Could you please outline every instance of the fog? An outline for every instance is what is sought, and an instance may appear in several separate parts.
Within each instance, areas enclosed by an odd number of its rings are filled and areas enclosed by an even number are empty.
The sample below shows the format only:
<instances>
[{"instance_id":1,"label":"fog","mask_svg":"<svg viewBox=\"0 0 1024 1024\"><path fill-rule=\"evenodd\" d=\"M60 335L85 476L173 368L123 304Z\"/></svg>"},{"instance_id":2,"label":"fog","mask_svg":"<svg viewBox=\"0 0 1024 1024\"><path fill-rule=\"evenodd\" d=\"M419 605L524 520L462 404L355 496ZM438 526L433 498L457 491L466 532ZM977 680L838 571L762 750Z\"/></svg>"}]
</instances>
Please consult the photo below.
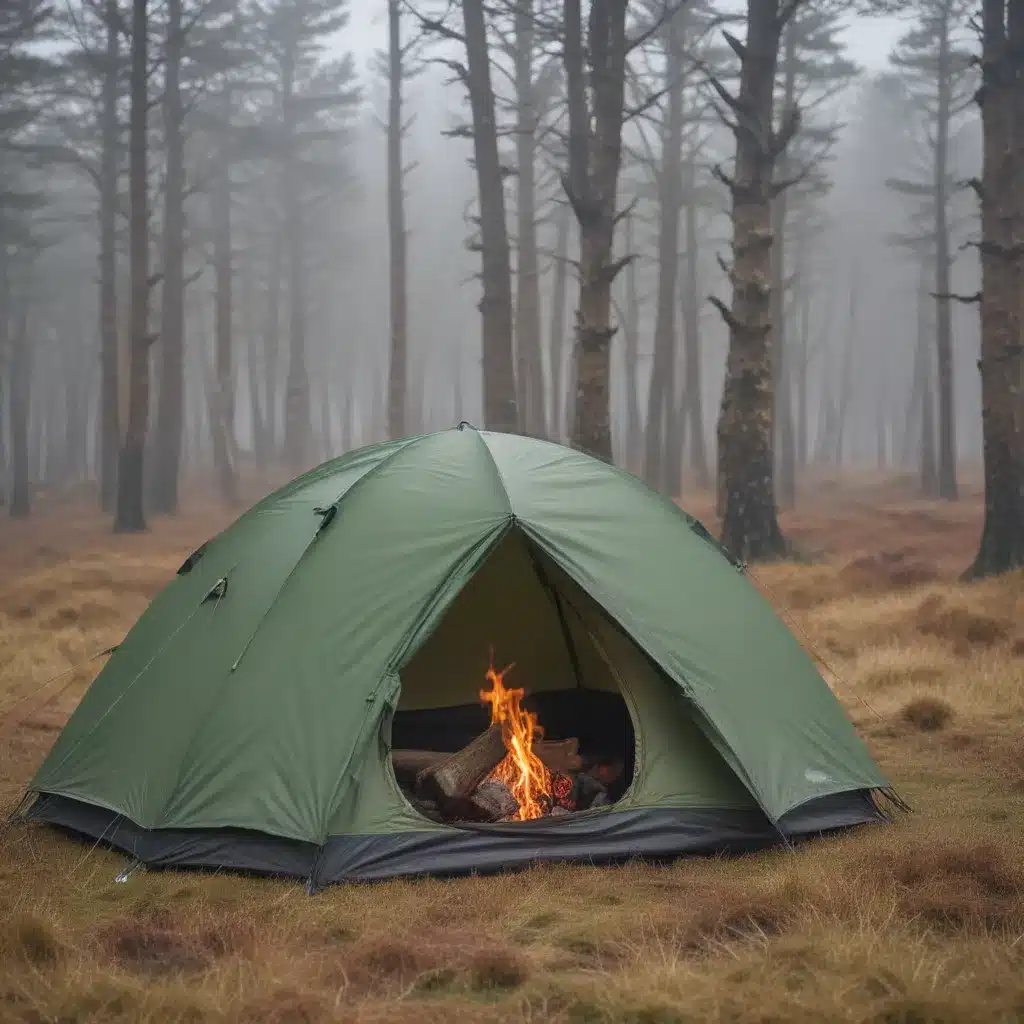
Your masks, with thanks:
<instances>
[{"instance_id":1,"label":"fog","mask_svg":"<svg viewBox=\"0 0 1024 1024\"><path fill-rule=\"evenodd\" d=\"M917 466L913 394L922 307L920 259L894 243L894 235L912 233L915 200L889 186L891 178L928 176L925 128L908 123L907 112L879 83L906 19L847 16L838 39L860 72L805 113L805 125L834 131L834 141L814 158L814 172L828 182L824 194L800 203L814 223L798 240L803 262L802 300L786 310L791 334L802 315L807 325L807 430L812 451L822 438L830 404L845 410L841 462L849 466ZM327 181L308 228L311 258L306 343L316 457L386 437L390 312L386 141L387 85L374 60L387 40L386 17L355 3L348 23L331 31L320 64L351 57L359 99L346 108ZM465 419L482 424L479 253L476 247L477 188L469 140L449 133L470 118L465 90L448 69L429 60L444 50L424 48L425 67L406 87L405 185L408 251L408 433L441 429ZM36 218L49 236L33 264L28 325L32 351L30 422L32 477L43 484L71 477L94 477L99 459L100 382L94 188L88 171L66 159L45 164L46 204ZM231 171L235 196L233 357L230 361L233 431L241 458L256 448L261 386L269 371L261 334L267 297L268 236L276 232L259 172ZM209 463L210 377L215 374L214 276L208 229L211 208L202 160L217 150L196 120L186 146L192 188L185 203L188 278L185 303L185 461L195 469ZM699 164L700 261L699 343L704 371L700 387L705 434L713 446L729 333L708 297L731 298L720 261L727 259L731 235L727 194L712 180L711 167L732 161L730 133L709 122ZM633 265L639 306L636 369L639 409L646 410L653 349L659 213L648 174L627 155L621 176L620 207L635 203ZM981 447L977 306L953 302L953 366L958 459L976 461ZM538 219L543 367L551 410L550 325L556 263L555 213L564 203L553 157L541 154ZM976 203L960 185L951 199L952 291L966 296L978 290ZM150 150L154 283L152 291L154 409L159 387L162 186L165 174L158 116ZM979 172L981 142L974 107L959 113L949 163L957 183ZM625 451L626 335L620 328L613 341L612 420L616 453ZM288 326L283 316L272 403L279 423L284 417ZM659 103L648 117L625 126L626 145L641 148L641 131L657 148ZM119 317L127 325L126 224L119 223ZM505 184L514 268L516 259L514 174ZM685 92L689 104L706 103L707 85L692 73ZM41 51L65 58L78 43L65 32ZM628 274L616 281L616 327L627 300ZM571 334L576 296L570 274L564 331ZM503 160L514 164L513 139L501 138ZM79 454L72 460L63 448L74 433ZM5 333L17 333L12 299ZM936 300L928 295L923 315L933 317ZM406 13L404 31L416 31L416 18ZM499 74L495 79L500 98L509 83ZM551 432L567 441L567 422ZM8 294L16 276L8 259ZM563 378L572 371L566 347ZM13 394L8 371L5 407ZM620 229L616 252L626 251Z\"/></svg>"}]
</instances>

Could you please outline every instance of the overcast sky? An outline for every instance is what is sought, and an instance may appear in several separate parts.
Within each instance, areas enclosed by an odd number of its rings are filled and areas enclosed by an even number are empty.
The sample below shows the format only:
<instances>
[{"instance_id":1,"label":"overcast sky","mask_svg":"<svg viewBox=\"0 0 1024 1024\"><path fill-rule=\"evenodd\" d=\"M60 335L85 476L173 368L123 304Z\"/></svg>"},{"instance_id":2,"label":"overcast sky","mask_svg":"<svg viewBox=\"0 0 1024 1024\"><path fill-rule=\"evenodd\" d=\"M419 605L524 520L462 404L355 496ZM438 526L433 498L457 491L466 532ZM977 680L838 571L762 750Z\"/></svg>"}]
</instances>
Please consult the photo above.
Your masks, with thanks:
<instances>
[{"instance_id":1,"label":"overcast sky","mask_svg":"<svg viewBox=\"0 0 1024 1024\"><path fill-rule=\"evenodd\" d=\"M846 35L851 57L860 64L872 70L878 70L884 67L888 53L900 32L901 19L893 17L868 17L851 15L848 20L848 29ZM384 46L386 39L386 24L382 4L364 0L353 0L351 7L351 22L344 36L346 45L357 54L361 66L365 67L365 59L376 49Z\"/></svg>"}]
</instances>

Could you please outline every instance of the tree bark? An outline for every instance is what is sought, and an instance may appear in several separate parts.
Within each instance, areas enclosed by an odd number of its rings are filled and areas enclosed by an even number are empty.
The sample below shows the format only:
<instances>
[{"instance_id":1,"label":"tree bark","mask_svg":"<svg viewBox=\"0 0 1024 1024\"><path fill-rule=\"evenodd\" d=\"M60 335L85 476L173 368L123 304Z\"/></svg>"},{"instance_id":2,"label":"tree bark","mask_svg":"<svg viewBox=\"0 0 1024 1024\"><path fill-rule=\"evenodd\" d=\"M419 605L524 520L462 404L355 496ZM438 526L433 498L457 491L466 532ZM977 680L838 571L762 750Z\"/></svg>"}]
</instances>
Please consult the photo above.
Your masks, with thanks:
<instances>
[{"instance_id":1,"label":"tree bark","mask_svg":"<svg viewBox=\"0 0 1024 1024\"><path fill-rule=\"evenodd\" d=\"M1024 80L1019 63L1024 47L1024 0L984 0L982 7L982 88L980 95L983 136L983 166L981 186L982 232L981 371L985 489L985 520L978 553L966 575L970 580L1024 567L1024 360L1022 356L1022 295L1024 291L1024 261L1019 254L1024 243Z\"/></svg>"},{"instance_id":2,"label":"tree bark","mask_svg":"<svg viewBox=\"0 0 1024 1024\"><path fill-rule=\"evenodd\" d=\"M653 353L648 396L643 475L648 485L663 490L669 490L668 437L676 396L676 364L677 360L676 313L679 266L680 213L682 205L683 61L679 14L668 20L664 28L666 109L662 127L661 154L658 170L658 271Z\"/></svg>"},{"instance_id":3,"label":"tree bark","mask_svg":"<svg viewBox=\"0 0 1024 1024\"><path fill-rule=\"evenodd\" d=\"M950 51L950 4L941 4L939 13L941 21L940 25L937 76L937 104L934 170L935 176L935 242L936 343L938 390L938 493L943 499L954 500L958 497L956 469L956 450L952 323L952 306L950 296L951 261L948 216L949 133L952 115L951 106L952 73Z\"/></svg>"},{"instance_id":4,"label":"tree bark","mask_svg":"<svg viewBox=\"0 0 1024 1024\"><path fill-rule=\"evenodd\" d=\"M281 298L283 267L283 252L279 231L272 230L270 236L266 288L266 302L263 335L264 373L264 407L266 436L269 456L273 456L279 453L280 433L278 424L279 392L279 363L281 316Z\"/></svg>"},{"instance_id":5,"label":"tree bark","mask_svg":"<svg viewBox=\"0 0 1024 1024\"><path fill-rule=\"evenodd\" d=\"M120 18L118 0L106 0L104 7L105 44L100 125L101 144L99 190L99 319L101 375L99 449L101 507L107 512L113 512L117 494L117 469L120 440L119 395L119 359L116 230L118 196L120 128L118 113L120 70Z\"/></svg>"},{"instance_id":6,"label":"tree bark","mask_svg":"<svg viewBox=\"0 0 1024 1024\"><path fill-rule=\"evenodd\" d=\"M285 459L288 466L295 472L306 469L310 456L312 426L309 377L306 356L306 251L303 201L300 189L294 127L297 115L294 108L294 79L297 56L293 48L285 54L282 72L282 115L285 135L284 164L281 179L289 273L289 355L285 394Z\"/></svg>"},{"instance_id":7,"label":"tree bark","mask_svg":"<svg viewBox=\"0 0 1024 1024\"><path fill-rule=\"evenodd\" d=\"M148 0L133 0L129 155L130 163L130 236L131 290L128 413L126 426L122 436L118 467L118 497L114 529L118 532L138 532L146 529L143 495L143 465L149 414L149 358L150 340L148 328L149 298L149 238L147 125L148 121Z\"/></svg>"},{"instance_id":8,"label":"tree bark","mask_svg":"<svg viewBox=\"0 0 1024 1024\"><path fill-rule=\"evenodd\" d=\"M458 752L450 755L439 763L423 770L417 778L417 789L420 794L443 805L450 805L466 798L486 776L490 774L505 757L507 753L500 724L491 726Z\"/></svg>"},{"instance_id":9,"label":"tree bark","mask_svg":"<svg viewBox=\"0 0 1024 1024\"><path fill-rule=\"evenodd\" d=\"M29 441L30 398L32 386L31 353L28 335L29 300L27 294L21 296L15 324L10 339L10 354L11 358L10 383L12 470L10 508L10 517L22 519L29 517L31 510L31 479Z\"/></svg>"},{"instance_id":10,"label":"tree bark","mask_svg":"<svg viewBox=\"0 0 1024 1024\"><path fill-rule=\"evenodd\" d=\"M772 339L773 385L775 397L775 442L778 446L776 467L778 472L778 495L782 505L791 509L796 503L796 462L792 415L790 358L787 351L786 292L787 270L787 233L788 209L787 193L784 189L775 198L772 208ZM784 36L782 67L782 102L784 111L793 107L796 98L797 44L796 18L788 23ZM790 174L789 162L783 152L776 163L776 178L783 182Z\"/></svg>"},{"instance_id":11,"label":"tree bark","mask_svg":"<svg viewBox=\"0 0 1024 1024\"><path fill-rule=\"evenodd\" d=\"M564 372L566 360L565 342L567 287L567 270L571 211L568 205L562 205L556 213L556 236L549 334L550 386L551 419L548 436L560 442L565 436L566 424Z\"/></svg>"},{"instance_id":12,"label":"tree bark","mask_svg":"<svg viewBox=\"0 0 1024 1024\"><path fill-rule=\"evenodd\" d=\"M860 281L858 273L851 282L847 328L844 346L840 385L840 397L835 414L834 447L831 456L831 462L838 469L842 468L845 451L845 443L849 409L853 395L854 346L858 333L858 318L860 294Z\"/></svg>"},{"instance_id":13,"label":"tree bark","mask_svg":"<svg viewBox=\"0 0 1024 1024\"><path fill-rule=\"evenodd\" d=\"M802 470L808 466L810 452L809 435L809 396L808 392L810 351L810 298L811 290L808 279L808 271L805 240L799 246L797 277L797 293L796 300L799 312L798 348L794 359L795 395L795 428L797 465Z\"/></svg>"},{"instance_id":14,"label":"tree bark","mask_svg":"<svg viewBox=\"0 0 1024 1024\"><path fill-rule=\"evenodd\" d=\"M626 402L626 467L633 472L642 472L642 464L644 439L639 408L638 383L640 308L635 260L631 260L625 272L625 311L623 329L625 344L624 350ZM634 222L633 214L627 213L625 220L625 245L627 254L635 253Z\"/></svg>"},{"instance_id":15,"label":"tree bark","mask_svg":"<svg viewBox=\"0 0 1024 1024\"><path fill-rule=\"evenodd\" d=\"M8 499L8 463L7 418L9 414L11 386L10 377L4 378L4 371L10 368L4 364L4 354L8 352L11 332L11 312L10 307L11 289L9 257L5 240L0 232L0 507L5 507Z\"/></svg>"},{"instance_id":16,"label":"tree bark","mask_svg":"<svg viewBox=\"0 0 1024 1024\"><path fill-rule=\"evenodd\" d=\"M932 301L928 293L927 267L922 265L922 279L919 286L918 309L918 329L920 425L919 469L921 493L927 497L936 497L939 491L938 470L938 455L936 445L935 406L935 378L932 354L930 314L932 310Z\"/></svg>"},{"instance_id":17,"label":"tree bark","mask_svg":"<svg viewBox=\"0 0 1024 1024\"><path fill-rule=\"evenodd\" d=\"M749 0L747 11L747 37L742 49L739 95L733 100L736 146L734 177L730 184L733 226L732 309L720 306L729 328L730 343L718 429L720 477L724 506L722 545L738 559L764 559L786 555L788 547L777 520L773 457L774 401L772 382L772 248L771 211L775 161L783 152L799 121L789 111L778 131L774 126L774 86L782 23L779 0Z\"/></svg>"},{"instance_id":18,"label":"tree bark","mask_svg":"<svg viewBox=\"0 0 1024 1024\"><path fill-rule=\"evenodd\" d=\"M403 151L404 132L403 117L403 91L404 77L400 0L388 0L389 46L388 82L389 88L389 109L387 131L387 184L390 273L390 301L391 341L388 386L388 413L389 435L393 440L406 435L408 353L408 305L407 240L404 185L405 173Z\"/></svg>"},{"instance_id":19,"label":"tree bark","mask_svg":"<svg viewBox=\"0 0 1024 1024\"><path fill-rule=\"evenodd\" d=\"M478 187L482 265L482 295L479 307L482 321L483 414L486 427L494 431L515 432L519 423L513 353L513 331L511 270L502 169L499 156L494 94L491 81L490 60L483 0L463 0L462 7L466 42L467 64L466 80L472 114L474 160Z\"/></svg>"},{"instance_id":20,"label":"tree bark","mask_svg":"<svg viewBox=\"0 0 1024 1024\"><path fill-rule=\"evenodd\" d=\"M184 297L185 227L183 110L180 83L183 40L182 0L167 0L167 31L165 61L163 120L166 167L164 187L162 307L160 316L159 377L155 431L155 468L153 478L153 503L155 511L170 514L178 512L184 405Z\"/></svg>"},{"instance_id":21,"label":"tree bark","mask_svg":"<svg viewBox=\"0 0 1024 1024\"><path fill-rule=\"evenodd\" d=\"M568 151L569 166L563 182L580 228L580 289L576 320L576 396L571 437L573 445L607 462L613 458L610 405L610 375L611 345L615 330L611 322L611 289L623 264L613 259L617 196L621 157L626 61L626 0L591 0L587 35L584 41L580 0L564 0L564 58L567 80L569 130ZM587 98L588 79L593 99L591 106Z\"/></svg>"},{"instance_id":22,"label":"tree bark","mask_svg":"<svg viewBox=\"0 0 1024 1024\"><path fill-rule=\"evenodd\" d=\"M222 500L230 506L238 502L237 453L234 430L235 420L235 385L233 363L233 291L232 188L230 155L222 150L214 175L211 199L211 217L213 224L213 250L215 285L215 388L212 426L215 464ZM222 116L226 132L232 116L231 87L225 87L222 102Z\"/></svg>"},{"instance_id":23,"label":"tree bark","mask_svg":"<svg viewBox=\"0 0 1024 1024\"><path fill-rule=\"evenodd\" d=\"M697 151L691 146L684 163L684 201L686 240L686 257L682 291L686 400L690 461L698 486L705 488L711 485L704 420L702 358L700 320L701 299L700 290L700 237L698 219L697 186Z\"/></svg>"},{"instance_id":24,"label":"tree bark","mask_svg":"<svg viewBox=\"0 0 1024 1024\"><path fill-rule=\"evenodd\" d=\"M241 332L244 342L253 442L253 452L257 466L262 470L266 470L269 453L262 399L263 389L256 349L256 294L250 242L245 248L245 254L238 260L238 270L240 297Z\"/></svg>"},{"instance_id":25,"label":"tree bark","mask_svg":"<svg viewBox=\"0 0 1024 1024\"><path fill-rule=\"evenodd\" d=\"M535 16L533 0L516 0L514 20L515 48L515 83L517 102L516 148L517 170L517 257L515 335L518 374L517 393L521 432L541 438L546 432L543 370L542 365L536 199L536 161L538 109L534 78Z\"/></svg>"}]
</instances>

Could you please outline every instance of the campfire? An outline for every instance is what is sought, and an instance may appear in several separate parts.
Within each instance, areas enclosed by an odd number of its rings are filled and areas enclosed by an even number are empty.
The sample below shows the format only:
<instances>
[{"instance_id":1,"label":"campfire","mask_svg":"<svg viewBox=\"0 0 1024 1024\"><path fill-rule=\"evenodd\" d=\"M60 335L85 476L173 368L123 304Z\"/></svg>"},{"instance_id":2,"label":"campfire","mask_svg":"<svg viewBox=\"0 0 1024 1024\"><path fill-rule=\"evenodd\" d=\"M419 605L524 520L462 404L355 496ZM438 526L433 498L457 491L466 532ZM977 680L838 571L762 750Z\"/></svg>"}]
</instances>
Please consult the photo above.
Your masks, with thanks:
<instances>
[{"instance_id":1,"label":"campfire","mask_svg":"<svg viewBox=\"0 0 1024 1024\"><path fill-rule=\"evenodd\" d=\"M514 668L513 664L498 672L492 665L486 672L487 688L479 691L480 700L490 711L490 726L459 751L393 750L393 763L397 779L407 799L423 815L438 822L508 822L560 816L608 805L620 795L624 762L608 763L597 757L580 754L579 739L547 740L536 713L524 708L525 689L506 686L505 678Z\"/></svg>"}]
</instances>

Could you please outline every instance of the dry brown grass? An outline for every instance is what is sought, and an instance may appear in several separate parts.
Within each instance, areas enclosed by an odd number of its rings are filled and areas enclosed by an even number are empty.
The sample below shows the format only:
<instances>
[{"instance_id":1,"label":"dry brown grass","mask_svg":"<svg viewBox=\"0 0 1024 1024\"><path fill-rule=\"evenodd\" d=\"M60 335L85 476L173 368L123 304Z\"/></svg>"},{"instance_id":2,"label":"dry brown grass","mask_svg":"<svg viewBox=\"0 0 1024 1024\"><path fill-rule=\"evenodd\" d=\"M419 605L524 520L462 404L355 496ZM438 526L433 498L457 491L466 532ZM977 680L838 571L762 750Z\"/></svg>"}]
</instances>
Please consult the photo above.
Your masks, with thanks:
<instances>
[{"instance_id":1,"label":"dry brown grass","mask_svg":"<svg viewBox=\"0 0 1024 1024\"><path fill-rule=\"evenodd\" d=\"M891 826L741 859L689 859L659 868L634 863L606 870L559 864L497 878L407 881L333 889L311 898L296 883L191 874L138 873L124 886L112 882L124 860L40 828L15 828L0 838L0 1022L218 1022L456 1024L551 1021L566 1024L677 1024L695 1021L979 1022L1024 1020L1024 581L1022 576L966 587L955 581L977 542L977 498L952 506L915 502L881 481L854 492L823 484L812 503L786 518L786 529L816 560L756 570L767 596L795 616L807 646L914 813ZM82 660L117 641L188 552L226 521L224 513L193 501L190 514L143 537L113 538L104 521L75 505L45 509L39 521L0 525L0 799L12 804L99 664Z\"/></svg>"}]
</instances>

